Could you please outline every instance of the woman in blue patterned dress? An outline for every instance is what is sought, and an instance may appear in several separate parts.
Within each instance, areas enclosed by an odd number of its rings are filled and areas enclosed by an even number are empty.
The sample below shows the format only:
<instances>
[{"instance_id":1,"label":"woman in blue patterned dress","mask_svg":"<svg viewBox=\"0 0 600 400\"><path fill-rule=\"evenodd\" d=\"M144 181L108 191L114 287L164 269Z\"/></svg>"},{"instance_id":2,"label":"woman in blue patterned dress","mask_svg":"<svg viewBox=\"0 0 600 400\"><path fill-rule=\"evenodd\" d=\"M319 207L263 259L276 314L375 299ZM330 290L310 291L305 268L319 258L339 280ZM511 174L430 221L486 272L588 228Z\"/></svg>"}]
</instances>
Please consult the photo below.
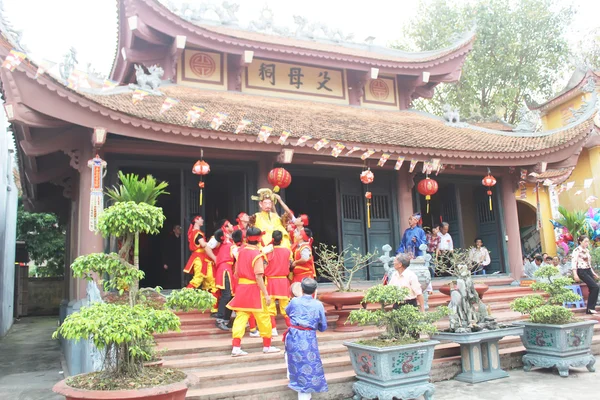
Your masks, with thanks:
<instances>
[{"instance_id":1,"label":"woman in blue patterned dress","mask_svg":"<svg viewBox=\"0 0 600 400\"><path fill-rule=\"evenodd\" d=\"M317 282L311 278L304 278L301 284L303 296L292 299L286 308L286 312L291 321L291 325L284 335L285 348L287 355L287 360L290 382L287 386L298 393L298 400L311 399L311 393L326 392L328 389L319 352L316 331L324 332L327 328L327 323L324 308L321 302L312 298L312 294L316 292Z\"/></svg>"}]
</instances>

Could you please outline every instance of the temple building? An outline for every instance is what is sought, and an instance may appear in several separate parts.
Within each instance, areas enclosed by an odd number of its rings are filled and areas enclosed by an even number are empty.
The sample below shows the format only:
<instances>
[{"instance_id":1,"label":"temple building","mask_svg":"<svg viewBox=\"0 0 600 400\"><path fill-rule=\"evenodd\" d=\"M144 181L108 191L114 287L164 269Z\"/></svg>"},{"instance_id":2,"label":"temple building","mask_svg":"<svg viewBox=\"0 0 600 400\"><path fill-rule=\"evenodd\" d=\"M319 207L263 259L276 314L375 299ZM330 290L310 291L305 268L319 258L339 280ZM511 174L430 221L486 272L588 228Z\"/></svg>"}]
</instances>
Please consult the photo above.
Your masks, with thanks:
<instances>
[{"instance_id":1,"label":"temple building","mask_svg":"<svg viewBox=\"0 0 600 400\"><path fill-rule=\"evenodd\" d=\"M0 76L6 112L17 142L24 203L29 210L57 212L68 224L68 265L77 255L110 250L111 244L94 231L90 213L92 170L87 163L97 154L108 163L104 186L117 185L117 171L150 174L169 183L169 194L158 201L166 216L165 233L178 223L186 229L193 214L205 215L208 235L219 218L233 219L241 211L255 212L257 205L250 197L261 187L270 187L266 176L273 167L282 166L292 174L292 183L281 195L295 212L309 214L317 242L374 251L389 243L396 249L410 214L421 211L424 227L448 221L455 247L468 247L480 236L491 253L493 278L509 282L521 278L523 268L518 195L522 172L542 174L570 168L594 136L595 96L570 120L541 132L526 126L512 128L466 124L450 109L441 117L409 109L416 98L431 98L437 85L459 81L464 60L473 46L474 33L470 32L445 49L414 53L349 41L342 33L320 25L312 32L300 17L295 30L277 27L267 12L247 27L239 27L233 7L207 10L220 16L220 22L203 20L203 9L170 9L157 0L118 0L119 33L116 55L109 82L78 72L67 60L59 65L56 73L40 70L36 60L25 59L13 70L2 68ZM147 273L146 286L161 285L160 236L146 236L141 243L141 267ZM192 174L192 167L202 154L212 170L204 179L204 203L199 205L198 177ZM67 300L71 305L86 296L86 285L66 274ZM416 189L426 172L440 184L427 209L425 197ZM20 46L9 32L3 32L1 58ZM363 279L378 280L384 274L381 265L364 270ZM364 186L358 175L368 167L375 175L373 183ZM482 185L482 179L490 173L498 181L491 189ZM177 268L173 287L181 287L185 278ZM181 242L181 258L187 258L187 243ZM372 192L369 214L365 193Z\"/></svg>"},{"instance_id":2,"label":"temple building","mask_svg":"<svg viewBox=\"0 0 600 400\"><path fill-rule=\"evenodd\" d=\"M600 124L598 114L595 118L596 130L590 135L581 148L559 164L549 165L547 170L536 176L528 176L527 183L515 192L518 202L520 226L522 230L524 252L527 256L540 251L555 255L557 250L555 230L550 220L559 218L558 207L563 206L570 212L578 210L585 211L590 207L600 207L600 203L593 198L600 198L600 139L597 128ZM529 109L538 115L539 119L538 127L541 132L546 132L561 129L576 122L596 101L600 86L600 73L591 70L579 68L573 73L566 86L552 98L542 103L529 102ZM535 217L539 210L538 219ZM539 225L536 230L536 221ZM536 191L536 185L540 190Z\"/></svg>"}]
</instances>

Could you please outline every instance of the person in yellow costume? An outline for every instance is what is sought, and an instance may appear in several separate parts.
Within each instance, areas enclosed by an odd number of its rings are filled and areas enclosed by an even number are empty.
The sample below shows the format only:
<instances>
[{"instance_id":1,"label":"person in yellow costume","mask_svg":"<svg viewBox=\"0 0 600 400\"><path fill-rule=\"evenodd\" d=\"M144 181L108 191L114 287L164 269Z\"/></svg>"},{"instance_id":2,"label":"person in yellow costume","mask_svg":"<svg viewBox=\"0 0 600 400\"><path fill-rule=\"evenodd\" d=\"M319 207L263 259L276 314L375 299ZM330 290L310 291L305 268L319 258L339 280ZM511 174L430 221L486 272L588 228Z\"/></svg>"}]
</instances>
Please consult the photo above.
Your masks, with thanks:
<instances>
[{"instance_id":1,"label":"person in yellow costume","mask_svg":"<svg viewBox=\"0 0 600 400\"><path fill-rule=\"evenodd\" d=\"M258 196L252 196L252 200L257 200L261 211L257 212L253 217L254 221L250 221L252 225L258 228L263 232L262 241L262 247L267 246L271 244L273 231L278 230L284 234L280 245L289 249L291 248L291 244L289 235L286 230L279 215L274 211L274 207L277 201L277 197L269 188L262 188L257 191Z\"/></svg>"}]
</instances>

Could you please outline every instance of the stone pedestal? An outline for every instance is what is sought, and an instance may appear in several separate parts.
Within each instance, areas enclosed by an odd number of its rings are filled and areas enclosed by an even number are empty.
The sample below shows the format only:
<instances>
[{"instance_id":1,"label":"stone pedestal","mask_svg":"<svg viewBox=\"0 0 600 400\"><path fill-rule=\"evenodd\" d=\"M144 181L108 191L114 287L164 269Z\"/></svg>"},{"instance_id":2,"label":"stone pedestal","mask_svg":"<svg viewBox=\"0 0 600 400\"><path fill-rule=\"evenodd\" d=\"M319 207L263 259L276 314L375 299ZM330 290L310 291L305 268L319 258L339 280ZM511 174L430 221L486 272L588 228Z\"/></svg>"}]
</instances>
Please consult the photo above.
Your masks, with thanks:
<instances>
[{"instance_id":1,"label":"stone pedestal","mask_svg":"<svg viewBox=\"0 0 600 400\"><path fill-rule=\"evenodd\" d=\"M460 344L462 372L454 378L457 380L469 383L477 383L502 378L508 377L508 373L501 369L500 363L499 346L499 342L504 336L521 335L523 331L523 327L512 327L495 330L477 332L473 333L455 333L441 332L433 336L433 339L451 341Z\"/></svg>"}]
</instances>

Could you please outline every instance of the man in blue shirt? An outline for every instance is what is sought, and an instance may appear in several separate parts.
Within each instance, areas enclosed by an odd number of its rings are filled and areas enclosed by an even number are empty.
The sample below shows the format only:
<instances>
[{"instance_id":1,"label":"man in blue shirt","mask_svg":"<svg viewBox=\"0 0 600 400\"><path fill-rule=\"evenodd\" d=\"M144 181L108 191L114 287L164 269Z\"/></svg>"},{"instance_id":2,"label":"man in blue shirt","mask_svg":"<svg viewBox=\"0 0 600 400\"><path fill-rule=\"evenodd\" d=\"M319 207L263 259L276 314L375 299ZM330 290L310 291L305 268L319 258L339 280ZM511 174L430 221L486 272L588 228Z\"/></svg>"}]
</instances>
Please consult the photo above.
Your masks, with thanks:
<instances>
[{"instance_id":1,"label":"man in blue shirt","mask_svg":"<svg viewBox=\"0 0 600 400\"><path fill-rule=\"evenodd\" d=\"M415 257L422 256L424 252L419 248L423 244L427 244L426 234L422 228L418 226L418 224L421 218L420 214L415 214L409 217L409 227L405 231L399 246L397 250L397 254L402 253L409 253Z\"/></svg>"}]
</instances>

